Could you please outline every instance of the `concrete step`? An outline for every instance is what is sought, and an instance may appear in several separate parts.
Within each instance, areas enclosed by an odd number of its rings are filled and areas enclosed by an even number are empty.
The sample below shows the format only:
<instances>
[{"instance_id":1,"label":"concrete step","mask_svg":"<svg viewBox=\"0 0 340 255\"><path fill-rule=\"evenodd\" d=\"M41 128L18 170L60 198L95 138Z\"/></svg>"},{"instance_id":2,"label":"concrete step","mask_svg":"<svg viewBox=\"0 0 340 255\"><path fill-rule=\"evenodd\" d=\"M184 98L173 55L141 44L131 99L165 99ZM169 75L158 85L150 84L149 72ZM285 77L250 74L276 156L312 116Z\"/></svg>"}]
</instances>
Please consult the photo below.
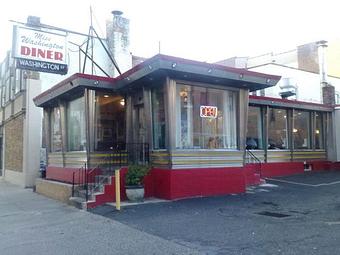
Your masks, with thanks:
<instances>
[{"instance_id":1,"label":"concrete step","mask_svg":"<svg viewBox=\"0 0 340 255\"><path fill-rule=\"evenodd\" d=\"M95 177L96 183L107 184L111 184L111 176L109 175L98 175L96 176Z\"/></svg>"},{"instance_id":2,"label":"concrete step","mask_svg":"<svg viewBox=\"0 0 340 255\"><path fill-rule=\"evenodd\" d=\"M87 208L86 204L86 200L84 198L78 197L70 197L70 204L75 207L79 209L83 209L82 210Z\"/></svg>"},{"instance_id":3,"label":"concrete step","mask_svg":"<svg viewBox=\"0 0 340 255\"><path fill-rule=\"evenodd\" d=\"M80 205L76 206L83 209L92 208L105 203L107 202L111 202L114 200L112 192L112 188L111 186L115 183L112 183L113 176L111 175L98 175L94 177L96 182L95 184L89 184L88 195L88 199L87 203L85 200L86 196L86 190L81 190L77 192L77 194L79 193L80 198L84 199L84 201L80 207Z\"/></svg>"}]
</instances>

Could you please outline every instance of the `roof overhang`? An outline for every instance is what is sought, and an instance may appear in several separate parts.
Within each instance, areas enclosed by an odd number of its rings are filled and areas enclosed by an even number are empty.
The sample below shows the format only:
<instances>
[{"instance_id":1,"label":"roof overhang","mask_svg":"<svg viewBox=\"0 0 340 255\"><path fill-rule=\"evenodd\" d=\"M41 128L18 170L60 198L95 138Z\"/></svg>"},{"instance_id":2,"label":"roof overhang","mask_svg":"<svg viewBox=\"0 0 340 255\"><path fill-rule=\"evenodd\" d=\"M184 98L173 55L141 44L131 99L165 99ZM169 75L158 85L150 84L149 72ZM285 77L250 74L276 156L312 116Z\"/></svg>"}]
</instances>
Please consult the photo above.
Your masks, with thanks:
<instances>
[{"instance_id":1,"label":"roof overhang","mask_svg":"<svg viewBox=\"0 0 340 255\"><path fill-rule=\"evenodd\" d=\"M87 88L101 90L108 90L112 91L112 86L114 79L112 78L98 76L78 73L77 73L62 81L48 90L47 90L33 99L36 106L41 107L46 107L55 105L59 99L63 99L74 98L75 95L80 94L84 91L84 88Z\"/></svg>"},{"instance_id":2,"label":"roof overhang","mask_svg":"<svg viewBox=\"0 0 340 255\"><path fill-rule=\"evenodd\" d=\"M198 82L229 87L234 87L242 89L248 89L252 91L269 87L275 86L281 77L275 75L271 75L250 71L243 69L233 68L220 65L203 62L189 60L180 58L163 55L156 55L131 69L116 78L111 78L85 74L77 73L62 81L53 87L34 98L34 103L40 107L48 107L53 106L57 103L59 99L70 99L79 93L83 92L85 88L100 90L121 91L140 85L148 84L153 81L169 77L174 79Z\"/></svg>"},{"instance_id":3,"label":"roof overhang","mask_svg":"<svg viewBox=\"0 0 340 255\"><path fill-rule=\"evenodd\" d=\"M163 76L167 76L176 79L207 83L231 87L243 88L252 91L263 89L273 86L275 86L281 77L275 75L271 75L235 68L203 62L189 60L165 55L156 55L131 69L115 79L115 89L123 89L138 86L138 84L147 81L154 80Z\"/></svg>"},{"instance_id":4,"label":"roof overhang","mask_svg":"<svg viewBox=\"0 0 340 255\"><path fill-rule=\"evenodd\" d=\"M316 103L308 102L293 100L277 98L261 96L251 96L253 95L249 96L249 103L253 105L261 105L275 107L287 108L291 108L303 110L310 110L317 111L332 112L334 108L333 106L329 105Z\"/></svg>"}]
</instances>

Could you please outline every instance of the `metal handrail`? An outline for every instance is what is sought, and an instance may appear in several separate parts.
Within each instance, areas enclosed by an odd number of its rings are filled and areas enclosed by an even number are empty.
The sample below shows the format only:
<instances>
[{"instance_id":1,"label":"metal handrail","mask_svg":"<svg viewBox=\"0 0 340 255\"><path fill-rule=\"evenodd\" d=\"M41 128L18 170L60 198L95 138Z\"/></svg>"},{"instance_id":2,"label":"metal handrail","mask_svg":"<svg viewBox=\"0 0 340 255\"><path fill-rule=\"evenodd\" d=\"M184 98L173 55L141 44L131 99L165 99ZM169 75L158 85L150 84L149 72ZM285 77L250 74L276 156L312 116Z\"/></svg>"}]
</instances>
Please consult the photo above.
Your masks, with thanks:
<instances>
[{"instance_id":1,"label":"metal handrail","mask_svg":"<svg viewBox=\"0 0 340 255\"><path fill-rule=\"evenodd\" d=\"M85 197L86 201L89 201L89 198L92 193L106 181L106 179L114 173L114 171L112 171L112 164L113 160L112 155L109 156L104 158L104 163L97 164L95 167L85 169L84 179L84 183L83 187L85 191ZM109 164L109 169L108 173L107 170L104 175L105 177L101 180L97 178L95 177L98 176L95 172L99 170L104 168L103 165L106 165ZM99 174L102 175L102 174L103 173Z\"/></svg>"},{"instance_id":2,"label":"metal handrail","mask_svg":"<svg viewBox=\"0 0 340 255\"><path fill-rule=\"evenodd\" d=\"M247 153L251 156L251 158L258 162L260 165L262 163L260 159L252 152L248 149L246 149Z\"/></svg>"},{"instance_id":3,"label":"metal handrail","mask_svg":"<svg viewBox=\"0 0 340 255\"><path fill-rule=\"evenodd\" d=\"M252 152L248 149L246 149L246 151L254 161L256 161L259 165L259 173L261 179L262 176L261 169L262 163L260 159Z\"/></svg>"},{"instance_id":4,"label":"metal handrail","mask_svg":"<svg viewBox=\"0 0 340 255\"><path fill-rule=\"evenodd\" d=\"M109 156L103 158L101 163L98 164L94 167L89 168L85 163L83 167L78 169L78 196L82 190L85 194L86 201L88 201L91 194L98 188L106 182L109 177L114 175L114 167L121 167L125 165L137 163L142 164L149 164L150 160L149 145L148 143L117 143L112 146L110 151ZM72 177L72 196L74 196L76 191L75 186L75 176L76 170ZM98 174L94 172L100 169L101 171L100 175L103 175L103 178L97 178ZM117 160L117 153L118 155L118 163Z\"/></svg>"},{"instance_id":5,"label":"metal handrail","mask_svg":"<svg viewBox=\"0 0 340 255\"><path fill-rule=\"evenodd\" d=\"M84 187L85 183L85 179L84 181L85 176L84 171L86 172L86 163L85 165L79 168L75 171L73 171L72 176L72 197L76 196L75 195L75 190L76 192L75 186L76 182L76 178L75 175L77 171L78 173L78 183L77 181L78 189L78 193L79 191L79 187L83 185Z\"/></svg>"}]
</instances>

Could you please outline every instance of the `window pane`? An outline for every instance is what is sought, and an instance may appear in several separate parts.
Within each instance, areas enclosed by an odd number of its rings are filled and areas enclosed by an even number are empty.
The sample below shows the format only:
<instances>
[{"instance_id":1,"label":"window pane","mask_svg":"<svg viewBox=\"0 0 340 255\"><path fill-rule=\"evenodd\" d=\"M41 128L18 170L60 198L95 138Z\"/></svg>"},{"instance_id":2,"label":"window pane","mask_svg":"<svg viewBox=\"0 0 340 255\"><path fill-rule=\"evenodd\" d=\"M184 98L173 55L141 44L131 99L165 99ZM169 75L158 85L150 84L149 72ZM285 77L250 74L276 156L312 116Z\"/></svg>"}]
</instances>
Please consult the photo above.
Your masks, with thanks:
<instances>
[{"instance_id":1,"label":"window pane","mask_svg":"<svg viewBox=\"0 0 340 255\"><path fill-rule=\"evenodd\" d=\"M67 116L68 150L71 151L82 151L86 150L85 118L85 114L84 109L85 108L84 101L84 96L73 101L69 102L67 109Z\"/></svg>"},{"instance_id":2,"label":"window pane","mask_svg":"<svg viewBox=\"0 0 340 255\"><path fill-rule=\"evenodd\" d=\"M221 148L233 149L237 149L236 124L236 93L229 91L190 86L186 85L177 85L176 106L177 115L176 128L176 148L185 149L223 149ZM210 116L206 116L202 113L202 109L215 112L215 114Z\"/></svg>"},{"instance_id":3,"label":"window pane","mask_svg":"<svg viewBox=\"0 0 340 255\"><path fill-rule=\"evenodd\" d=\"M1 106L4 107L5 105L5 100L6 90L6 86L2 86L1 102Z\"/></svg>"},{"instance_id":4,"label":"window pane","mask_svg":"<svg viewBox=\"0 0 340 255\"><path fill-rule=\"evenodd\" d=\"M118 143L125 143L125 103L124 99L120 96L115 95L107 93L100 92L96 91L95 110L95 125L94 129L95 139L95 150L100 151L107 151Z\"/></svg>"},{"instance_id":5,"label":"window pane","mask_svg":"<svg viewBox=\"0 0 340 255\"><path fill-rule=\"evenodd\" d=\"M165 149L165 114L164 101L164 97L163 88L157 88L152 90L152 108L153 130L153 143L154 149Z\"/></svg>"},{"instance_id":6,"label":"window pane","mask_svg":"<svg viewBox=\"0 0 340 255\"><path fill-rule=\"evenodd\" d=\"M62 137L60 121L60 111L59 107L55 107L57 108L54 108L51 114L51 151L54 152L58 152L62 151Z\"/></svg>"},{"instance_id":7,"label":"window pane","mask_svg":"<svg viewBox=\"0 0 340 255\"><path fill-rule=\"evenodd\" d=\"M9 103L10 97L10 78L8 78L7 80L6 78L5 87L5 91L6 89L5 96L5 103L6 105L8 101Z\"/></svg>"},{"instance_id":8,"label":"window pane","mask_svg":"<svg viewBox=\"0 0 340 255\"><path fill-rule=\"evenodd\" d=\"M269 117L268 132L268 149L287 149L288 147L287 125L287 110L283 109L281 109L269 108L268 119Z\"/></svg>"},{"instance_id":9,"label":"window pane","mask_svg":"<svg viewBox=\"0 0 340 255\"><path fill-rule=\"evenodd\" d=\"M20 87L21 81L21 71L20 69L16 69L15 76L15 94L19 92L20 92L21 86Z\"/></svg>"},{"instance_id":10,"label":"window pane","mask_svg":"<svg viewBox=\"0 0 340 255\"><path fill-rule=\"evenodd\" d=\"M315 139L315 149L323 149L324 147L324 128L322 124L324 123L323 121L323 117L324 117L322 113L318 113L318 111L315 116L315 135L314 133Z\"/></svg>"},{"instance_id":11,"label":"window pane","mask_svg":"<svg viewBox=\"0 0 340 255\"><path fill-rule=\"evenodd\" d=\"M262 127L261 108L257 107L249 106L248 116L247 133L247 139L246 143L247 149L263 149Z\"/></svg>"},{"instance_id":12,"label":"window pane","mask_svg":"<svg viewBox=\"0 0 340 255\"><path fill-rule=\"evenodd\" d=\"M293 137L294 145L294 149L310 149L311 147L310 132L310 113L305 111L300 111L296 110L295 109L293 119L294 117Z\"/></svg>"}]
</instances>

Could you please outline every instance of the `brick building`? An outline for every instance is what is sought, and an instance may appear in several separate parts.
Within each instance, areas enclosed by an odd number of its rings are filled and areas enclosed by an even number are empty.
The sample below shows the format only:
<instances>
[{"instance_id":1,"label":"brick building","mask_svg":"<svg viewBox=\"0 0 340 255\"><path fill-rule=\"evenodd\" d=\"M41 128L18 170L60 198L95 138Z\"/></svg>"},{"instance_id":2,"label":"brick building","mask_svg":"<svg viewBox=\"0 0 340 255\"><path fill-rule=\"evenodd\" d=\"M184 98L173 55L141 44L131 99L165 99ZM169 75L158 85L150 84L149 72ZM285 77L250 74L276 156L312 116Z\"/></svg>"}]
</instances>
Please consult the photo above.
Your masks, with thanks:
<instances>
[{"instance_id":1,"label":"brick building","mask_svg":"<svg viewBox=\"0 0 340 255\"><path fill-rule=\"evenodd\" d=\"M32 99L55 84L81 69L83 73L105 75L112 77L118 75L112 64L108 55L103 46L114 55L122 71L131 68L132 62L132 57L129 51L129 20L123 17L121 12L114 12L113 20L107 21L106 34L106 38L90 37L84 34L74 33L60 29L59 34L65 34L68 49L67 53L68 71L69 74L61 75L51 73L32 71L17 68L16 60L13 57L12 51L8 51L6 58L0 64L0 176L6 180L24 187L32 187L35 183L35 179L39 176L40 164L45 164L45 141L42 140L43 116L42 110L35 106ZM28 16L27 24L20 24L16 26L37 31L49 32L52 30L44 28L44 24L40 23L40 18ZM86 48L90 49L85 56ZM14 35L13 41L16 40Z\"/></svg>"}]
</instances>

